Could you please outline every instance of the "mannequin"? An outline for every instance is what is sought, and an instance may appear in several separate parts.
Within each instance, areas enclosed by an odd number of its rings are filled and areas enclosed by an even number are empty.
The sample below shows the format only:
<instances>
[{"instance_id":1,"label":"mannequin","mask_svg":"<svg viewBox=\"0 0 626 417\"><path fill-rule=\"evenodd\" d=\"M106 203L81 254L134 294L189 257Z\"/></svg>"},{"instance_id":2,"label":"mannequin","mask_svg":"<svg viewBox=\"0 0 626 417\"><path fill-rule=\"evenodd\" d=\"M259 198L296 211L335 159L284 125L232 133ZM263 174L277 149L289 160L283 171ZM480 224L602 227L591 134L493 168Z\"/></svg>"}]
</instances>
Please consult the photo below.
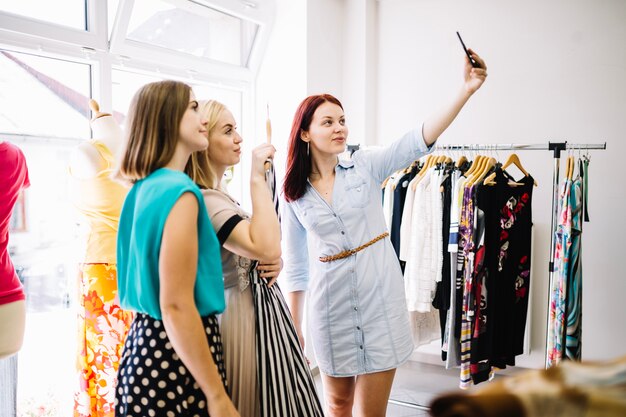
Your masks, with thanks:
<instances>
[{"instance_id":1,"label":"mannequin","mask_svg":"<svg viewBox=\"0 0 626 417\"><path fill-rule=\"evenodd\" d=\"M17 399L17 353L22 345L24 337L26 312L25 294L8 253L9 224L15 203L21 191L30 185L27 166L24 156L20 149L16 146L0 139L0 306L0 416L15 416Z\"/></svg>"},{"instance_id":2,"label":"mannequin","mask_svg":"<svg viewBox=\"0 0 626 417\"><path fill-rule=\"evenodd\" d=\"M0 140L0 186L0 336L0 359L13 355L22 347L24 333L26 309L24 292L8 254L9 223L14 206L21 191L30 185L26 163L23 153L17 146Z\"/></svg>"},{"instance_id":3,"label":"mannequin","mask_svg":"<svg viewBox=\"0 0 626 417\"><path fill-rule=\"evenodd\" d=\"M70 179L70 197L74 205L84 217L89 227L85 253L79 266L78 345L77 359L78 387L74 399L74 416L113 416L116 376L124 341L133 318L132 313L120 309L117 291L116 240L120 211L128 189L110 178L118 163L115 156L119 150L123 135L119 126L111 114L101 112L97 102L90 100L90 106L94 114L91 123L93 138L78 145L71 156L69 169Z\"/></svg>"},{"instance_id":4,"label":"mannequin","mask_svg":"<svg viewBox=\"0 0 626 417\"><path fill-rule=\"evenodd\" d=\"M103 143L111 152L115 157L119 150L123 135L120 127L110 113L101 113L98 104L95 100L90 99L89 105L94 114L90 124L93 134L93 138ZM76 177L86 179L91 178L104 169L106 163L98 151L89 140L81 143L72 154L70 164L72 174Z\"/></svg>"}]
</instances>

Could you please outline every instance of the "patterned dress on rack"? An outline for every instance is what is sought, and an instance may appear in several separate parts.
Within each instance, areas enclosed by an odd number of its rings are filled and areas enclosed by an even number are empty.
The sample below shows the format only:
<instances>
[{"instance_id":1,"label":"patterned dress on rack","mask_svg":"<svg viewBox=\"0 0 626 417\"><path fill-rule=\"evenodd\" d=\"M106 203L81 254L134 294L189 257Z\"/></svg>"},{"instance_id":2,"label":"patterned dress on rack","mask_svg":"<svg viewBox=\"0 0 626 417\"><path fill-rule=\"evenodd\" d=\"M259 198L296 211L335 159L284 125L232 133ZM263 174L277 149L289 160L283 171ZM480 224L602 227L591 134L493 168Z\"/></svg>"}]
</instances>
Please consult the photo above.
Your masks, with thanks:
<instances>
[{"instance_id":1,"label":"patterned dress on rack","mask_svg":"<svg viewBox=\"0 0 626 417\"><path fill-rule=\"evenodd\" d=\"M557 365L562 360L564 349L564 341L566 326L565 320L567 285L567 278L570 261L569 257L571 245L571 209L570 202L571 180L564 180L559 189L559 199L557 225L555 233L555 247L553 281L550 291L550 298L547 349L548 355L547 366Z\"/></svg>"},{"instance_id":2,"label":"patterned dress on rack","mask_svg":"<svg viewBox=\"0 0 626 417\"><path fill-rule=\"evenodd\" d=\"M474 243L473 239L474 223L474 207L473 194L474 190L473 186L466 186L463 191L463 201L459 226L459 245L463 253L465 262L464 269L463 299L462 306L460 343L461 341L461 359L460 382L460 388L465 389L471 386L470 366L473 307L470 305L472 286L471 278L473 273L474 255Z\"/></svg>"},{"instance_id":3,"label":"patterned dress on rack","mask_svg":"<svg viewBox=\"0 0 626 417\"><path fill-rule=\"evenodd\" d=\"M571 243L569 256L570 266L568 273L567 296L566 316L565 357L572 360L581 360L581 341L582 319L582 275L581 252L582 219L583 213L583 186L582 179L578 178L572 182L570 193L571 221Z\"/></svg>"}]
</instances>

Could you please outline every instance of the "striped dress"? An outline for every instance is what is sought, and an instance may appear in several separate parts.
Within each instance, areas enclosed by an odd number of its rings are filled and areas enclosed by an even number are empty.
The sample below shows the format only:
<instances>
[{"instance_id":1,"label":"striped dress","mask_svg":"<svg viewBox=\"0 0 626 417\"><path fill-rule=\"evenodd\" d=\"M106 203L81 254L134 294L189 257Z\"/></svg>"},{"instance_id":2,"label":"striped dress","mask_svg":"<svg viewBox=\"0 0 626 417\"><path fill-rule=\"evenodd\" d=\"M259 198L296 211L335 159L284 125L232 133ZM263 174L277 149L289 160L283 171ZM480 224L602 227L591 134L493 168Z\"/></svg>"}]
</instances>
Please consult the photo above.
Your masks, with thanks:
<instances>
[{"instance_id":1,"label":"striped dress","mask_svg":"<svg viewBox=\"0 0 626 417\"><path fill-rule=\"evenodd\" d=\"M264 278L258 277L257 262L230 252L222 246L221 250L227 305L225 312L220 318L225 363L231 399L242 416L251 417L294 416L323 417L322 409L306 359L301 349L291 316L278 284L268 287ZM208 189L203 192L209 216L222 245L240 221L249 221L249 216L232 197L222 191ZM275 204L277 208L273 169L267 173Z\"/></svg>"},{"instance_id":2,"label":"striped dress","mask_svg":"<svg viewBox=\"0 0 626 417\"><path fill-rule=\"evenodd\" d=\"M289 417L324 416L307 361L303 352L288 308L278 285L267 286L265 280L258 276L256 268L252 268L250 277L256 313L257 364L261 402L261 415L265 417ZM266 180L270 188L275 208L280 219L274 167L270 159L266 173Z\"/></svg>"}]
</instances>

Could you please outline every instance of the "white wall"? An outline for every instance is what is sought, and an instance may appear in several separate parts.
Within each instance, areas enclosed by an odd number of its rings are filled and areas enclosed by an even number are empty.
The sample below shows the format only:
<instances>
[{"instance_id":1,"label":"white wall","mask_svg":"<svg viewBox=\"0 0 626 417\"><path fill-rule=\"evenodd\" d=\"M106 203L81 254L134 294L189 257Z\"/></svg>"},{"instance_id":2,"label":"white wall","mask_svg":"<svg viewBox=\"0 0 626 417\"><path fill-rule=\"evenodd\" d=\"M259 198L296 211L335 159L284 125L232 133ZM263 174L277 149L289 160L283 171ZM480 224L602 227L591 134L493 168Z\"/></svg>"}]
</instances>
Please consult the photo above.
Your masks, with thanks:
<instances>
[{"instance_id":1,"label":"white wall","mask_svg":"<svg viewBox=\"0 0 626 417\"><path fill-rule=\"evenodd\" d=\"M307 13L306 17L307 25L307 39L306 43L307 49L307 95L329 93L341 98L342 92L342 72L344 25L344 0L307 0Z\"/></svg>"},{"instance_id":2,"label":"white wall","mask_svg":"<svg viewBox=\"0 0 626 417\"><path fill-rule=\"evenodd\" d=\"M275 159L278 172L277 180L282 180L285 164L287 149L287 142L291 127L291 123L297 106L307 93L307 32L307 19L306 0L276 0L276 14L266 53L263 60L256 82L256 118L255 125L256 137L248 139L248 145L261 143L265 141L266 135L266 119L267 107L269 103L272 132L272 142L277 150Z\"/></svg>"},{"instance_id":3,"label":"white wall","mask_svg":"<svg viewBox=\"0 0 626 417\"><path fill-rule=\"evenodd\" d=\"M607 143L607 151L591 151L589 190L590 223L584 224L582 257L584 276L583 311L583 359L613 358L626 352L626 301L626 283L620 243L626 230L621 212L626 205L626 188L622 179L622 158L626 151L626 2L619 0L532 0L524 2L425 0L378 0L378 86L377 139L371 144L386 144L396 138L451 97L460 85L463 53L455 34L458 29L469 46L486 59L489 73L487 82L440 139L440 143L546 143L550 141L568 141L572 143ZM533 200L533 217L535 226L534 257L532 261L531 354L517 361L521 366L542 367L544 359L550 230L550 210L553 158L548 150L518 153L524 165L538 181ZM501 160L508 154L500 152Z\"/></svg>"}]
</instances>

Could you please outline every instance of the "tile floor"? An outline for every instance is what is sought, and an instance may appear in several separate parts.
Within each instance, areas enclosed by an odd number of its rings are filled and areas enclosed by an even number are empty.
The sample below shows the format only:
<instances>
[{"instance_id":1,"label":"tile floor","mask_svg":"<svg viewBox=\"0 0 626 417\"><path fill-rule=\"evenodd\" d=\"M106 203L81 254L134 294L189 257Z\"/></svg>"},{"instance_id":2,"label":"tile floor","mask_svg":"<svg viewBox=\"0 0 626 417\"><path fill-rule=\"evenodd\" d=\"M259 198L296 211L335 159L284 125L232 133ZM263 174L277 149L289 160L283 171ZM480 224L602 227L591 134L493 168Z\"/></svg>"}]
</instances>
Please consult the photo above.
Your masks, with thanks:
<instances>
[{"instance_id":1,"label":"tile floor","mask_svg":"<svg viewBox=\"0 0 626 417\"><path fill-rule=\"evenodd\" d=\"M431 400L440 393L459 390L459 369L451 369L447 370L442 366L410 361L397 370L390 398L390 403L387 410L387 417L406 417L429 416L427 408Z\"/></svg>"},{"instance_id":2,"label":"tile floor","mask_svg":"<svg viewBox=\"0 0 626 417\"><path fill-rule=\"evenodd\" d=\"M398 368L392 389L386 417L422 417L429 416L427 406L434 397L441 393L453 391L462 391L458 388L459 380L459 369L446 369L442 366L414 361L409 361L401 367ZM323 396L322 384L318 374L316 380L318 391Z\"/></svg>"}]
</instances>

